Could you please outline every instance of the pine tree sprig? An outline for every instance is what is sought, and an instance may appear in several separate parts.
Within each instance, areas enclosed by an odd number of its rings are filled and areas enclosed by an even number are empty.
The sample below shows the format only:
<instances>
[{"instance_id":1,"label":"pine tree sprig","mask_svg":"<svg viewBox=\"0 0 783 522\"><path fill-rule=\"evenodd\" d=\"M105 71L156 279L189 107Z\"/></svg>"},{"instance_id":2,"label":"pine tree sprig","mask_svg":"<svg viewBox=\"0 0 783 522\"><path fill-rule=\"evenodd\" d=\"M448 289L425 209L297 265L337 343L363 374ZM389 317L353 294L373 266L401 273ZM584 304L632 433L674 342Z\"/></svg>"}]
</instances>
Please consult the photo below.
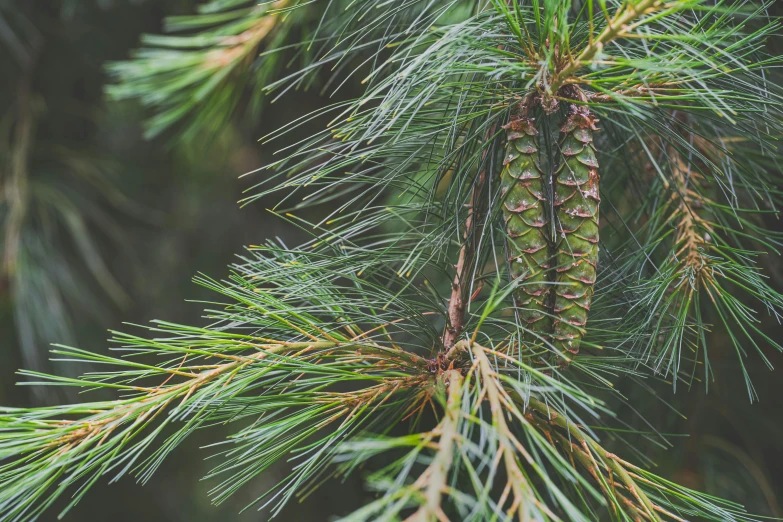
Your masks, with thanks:
<instances>
[{"instance_id":1,"label":"pine tree sprig","mask_svg":"<svg viewBox=\"0 0 783 522\"><path fill-rule=\"evenodd\" d=\"M310 236L294 249L278 241L250 248L223 281L200 275L196 282L215 292L203 329L157 322L152 339L116 334L124 357L106 357L60 347L57 356L113 366L76 379L29 374L56 384L121 393L120 400L40 409L6 409L0 417L0 516L31 521L69 487L76 487L75 503L101 475L134 473L144 481L187 435L221 422L236 427L231 436L212 447L220 461L207 478L216 482L210 496L219 504L276 462L292 458L289 474L254 502L277 516L294 497L305 496L327 478L370 470L365 480L376 497L343 520L619 520L755 520L739 506L677 485L646 470L654 463L625 437L634 432L648 443L666 444L650 425L641 434L616 412L626 404L615 383L624 379L649 392L645 378L689 382L680 361L707 357L706 331L721 326L742 358L750 345L764 357L762 342L776 348L749 302L757 302L779 319L781 296L759 271L758 251L776 251L783 238L768 232L763 220L780 202L778 137L783 135L782 92L767 75L782 59L767 54L761 42L776 31L778 23L745 2L622 0L563 2L364 1L328 4L316 17L308 4L238 10L233 0L180 23L209 33L205 41L162 39L166 46L198 44L195 63L202 63L211 46L298 11L312 38L279 46L251 31L252 46L271 45L260 61L278 52L316 51L304 67L264 86L265 94L306 86L328 66L334 70L328 88L363 77L364 95L303 116L263 140L283 143L266 181L251 189L244 203L283 193L272 213ZM202 74L215 97L233 68L251 60L245 57ZM163 118L178 119L196 106L163 101ZM541 252L531 265L541 278L523 276L513 262ZM180 61L184 76L174 98L192 89L192 71ZM325 128L291 144L291 133L322 123ZM610 451L610 443L638 456L644 468ZM133 77L151 90L155 82L137 70ZM318 204L326 211L316 220L303 215ZM512 242L544 227L536 242ZM532 306L547 321L531 326ZM522 106L534 129L515 112Z\"/></svg>"}]
</instances>

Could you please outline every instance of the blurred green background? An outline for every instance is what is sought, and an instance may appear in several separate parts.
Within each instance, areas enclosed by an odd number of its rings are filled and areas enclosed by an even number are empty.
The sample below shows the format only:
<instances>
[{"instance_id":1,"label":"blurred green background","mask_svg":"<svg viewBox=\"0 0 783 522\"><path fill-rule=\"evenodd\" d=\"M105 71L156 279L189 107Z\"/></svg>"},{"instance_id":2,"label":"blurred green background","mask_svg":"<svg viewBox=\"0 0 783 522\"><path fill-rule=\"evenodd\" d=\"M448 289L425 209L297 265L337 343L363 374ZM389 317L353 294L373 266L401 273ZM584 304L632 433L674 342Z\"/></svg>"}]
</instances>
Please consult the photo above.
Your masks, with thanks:
<instances>
[{"instance_id":1,"label":"blurred green background","mask_svg":"<svg viewBox=\"0 0 783 522\"><path fill-rule=\"evenodd\" d=\"M198 271L219 278L242 247L276 237L293 246L304 234L264 210L275 202L257 202L240 210L237 200L264 174L238 177L268 162L273 149L258 145L257 137L327 102L315 92L293 92L262 111L259 117L247 118L241 102L234 118L186 143L167 136L144 140L142 123L149 113L133 102L107 100L105 63L128 58L143 33L160 33L164 16L193 13L194 0L0 0L0 167L2 171L2 276L0 280L0 369L0 404L21 406L76 400L75 392L17 386L17 367L76 375L87 368L48 359L49 343L58 342L106 352L106 329L131 329L122 322L142 324L154 318L201 325L201 304L185 301L209 299L208 293L190 282ZM691 435L670 437L673 446L665 450L640 438L628 440L657 461L661 473L686 485L742 502L754 513L783 518L783 422L780 375L767 370L762 361L751 357L747 364L762 401L750 406L731 346L719 335L712 335L717 383L680 390L673 398L668 384L649 382L650 390L641 392L635 383L619 383L639 412L636 429L650 430L641 417L664 433ZM148 485L141 487L129 479L97 487L65 520L88 521L242 521L267 519L254 508L237 514L285 470L269 473L226 504L212 507L206 497L210 485L199 480L210 467L200 446L220 438L214 430L206 437L202 434L182 446ZM346 513L364 501L358 475L347 483L327 485L302 503L288 507L279 520L326 521L329 513ZM779 286L783 286L783 271L778 257L769 257L766 264ZM778 340L783 334L780 325L769 323L766 331ZM771 354L772 365L783 368L783 356ZM348 86L342 96L357 92L360 85ZM780 42L771 42L781 53Z\"/></svg>"}]
</instances>

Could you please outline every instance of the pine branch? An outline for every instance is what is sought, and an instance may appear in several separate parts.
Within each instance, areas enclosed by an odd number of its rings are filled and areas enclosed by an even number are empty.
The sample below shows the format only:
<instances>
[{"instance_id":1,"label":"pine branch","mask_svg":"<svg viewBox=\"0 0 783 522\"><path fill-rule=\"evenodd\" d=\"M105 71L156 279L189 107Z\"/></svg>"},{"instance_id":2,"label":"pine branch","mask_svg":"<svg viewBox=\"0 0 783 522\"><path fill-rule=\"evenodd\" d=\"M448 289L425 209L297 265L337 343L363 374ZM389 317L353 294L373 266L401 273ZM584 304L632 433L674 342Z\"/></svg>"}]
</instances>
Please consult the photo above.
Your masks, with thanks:
<instances>
[{"instance_id":1,"label":"pine branch","mask_svg":"<svg viewBox=\"0 0 783 522\"><path fill-rule=\"evenodd\" d=\"M99 387L136 392L135 396L117 401L38 409L4 409L0 418L4 433L0 439L0 457L6 461L0 468L0 513L26 520L36 517L69 486L85 479L84 485L65 510L76 504L99 476L114 470L118 477L131 470L165 425L178 420L186 422L181 429L134 469L145 479L187 434L207 421L221 418L238 420L255 413L238 398L247 389L268 387L269 396L249 400L264 408L271 407L273 411L299 405L310 409L311 415L291 417L292 423L278 425L286 429L297 430L296 423L312 423L321 428L343 419L343 426L350 427L364 420L361 411L373 403L380 408L385 397L399 389L416 388L415 383L400 377L391 358L384 356L382 365L397 376L374 387L370 385L360 392L336 393L316 393L329 374L359 381L379 381L363 362L389 350L371 343L321 341L287 342L252 341L241 336L225 336L231 344L218 350L203 351L186 340L183 346L158 344L156 349L185 356L171 368L148 366L71 349L59 353L127 367L125 371L115 375L95 374L84 379L50 378L57 383L75 386ZM153 388L124 382L164 375L166 380ZM301 374L295 384L280 381L272 370L284 371ZM410 363L412 354L403 354L402 366L416 375L417 371ZM334 360L332 367L326 362L310 378L304 377L315 369L315 362ZM232 355L230 348L255 351L247 355ZM201 364L204 357L218 360L217 364ZM183 377L180 383L167 383L173 376ZM286 444L298 444L304 441L295 437ZM426 367L423 361L418 364L418 372L423 372ZM232 492L237 486L233 482L225 486ZM65 421L67 415L78 415L78 419ZM218 487L217 499L225 498ZM31 371L30 376L48 377ZM246 434L239 441L253 440ZM55 491L47 492L48 488L56 485ZM237 402L238 412L230 405ZM322 466L317 459L312 465ZM31 504L40 497L40 504ZM380 366L374 370L384 373Z\"/></svg>"},{"instance_id":2,"label":"pine branch","mask_svg":"<svg viewBox=\"0 0 783 522\"><path fill-rule=\"evenodd\" d=\"M510 401L497 380L495 371L490 363L482 346L474 343L470 348L478 363L479 371L487 398L490 404L493 425L498 431L498 451L503 460L505 469L508 475L506 489L510 488L513 493L512 505L506 510L510 516L516 515L520 521L534 519L534 505L553 519L558 519L555 515L539 504L532 493L528 480L519 464L517 452L521 452L529 463L533 459L523 450L520 443L513 434L505 420L507 405Z\"/></svg>"},{"instance_id":3,"label":"pine branch","mask_svg":"<svg viewBox=\"0 0 783 522\"><path fill-rule=\"evenodd\" d=\"M444 415L436 430L439 437L437 453L432 463L422 475L420 479L425 479L426 487L425 495L426 503L407 519L411 522L428 522L434 520L443 521L448 519L441 505L443 492L448 488L449 475L454 457L456 443L459 436L459 422L462 414L461 409L463 377L459 370L448 370L442 374L441 378L447 388L448 396Z\"/></svg>"},{"instance_id":4,"label":"pine branch","mask_svg":"<svg viewBox=\"0 0 783 522\"><path fill-rule=\"evenodd\" d=\"M311 41L322 53L300 70L264 86L266 92L301 86L325 65L333 66L340 85L361 72L368 88L357 100L336 103L288 125L269 139L277 139L328 115L327 129L288 147L272 168L281 182L259 194L288 190L280 202L295 209L275 213L311 236L300 248L271 243L246 253L225 282L199 275L197 281L219 295L206 312L212 323L207 329L157 323L163 337L151 340L117 334L127 357L115 358L62 347L57 355L113 367L76 379L28 373L52 384L112 389L128 395L117 401L40 409L4 410L0 420L0 513L29 521L71 485L82 484L74 503L101 474L134 472L145 481L179 442L195 430L216 423L244 423L218 447L220 462L207 477L218 481L210 495L220 503L276 461L295 455L298 461L287 477L255 501L278 514L296 494L307 494L334 471L347 475L383 455L386 464L367 478L378 496L345 520L570 520L752 520L741 507L679 486L615 456L594 432L625 421L611 415L621 401L614 380L653 374L671 354L649 352L663 333L665 343L683 341L670 325L702 328L706 311L689 283L706 284L714 309L731 337L769 342L754 311L722 285L731 283L778 314L781 296L759 275L749 243L776 246L758 220L781 195L772 166L780 159L773 137L782 133L783 92L763 76L782 60L764 55L757 43L774 32L776 23L745 24L741 16L762 21L761 11L743 12L743 4L609 0L595 14L590 0L577 12L566 3L493 2L485 6L456 2L361 0L344 9L326 9ZM567 277L544 282L586 290L551 308L564 320L572 303L591 310L590 326L581 310L569 323L590 333L582 342L598 353L574 361L567 371L530 366L519 344L529 332L515 311L514 293L525 280L509 283L502 190L492 170L499 155L495 133L514 105L535 98L541 106L540 143L514 143L552 172L563 163L558 187L537 197L560 218L553 226L561 250ZM210 3L222 16L186 19L211 26L224 15L237 23L209 36L226 54L217 55L199 41L194 63L211 65L193 76L182 61L169 70L189 88L209 76L205 93L225 80L230 93L237 85L226 80L248 45L272 45L264 60L279 50L302 49L303 41L275 47L267 37L286 36L282 26L267 30L265 5L248 13L222 10L242 2ZM754 145L714 157L692 138L699 131L718 142L730 133ZM567 129L558 147L552 120L562 98L588 123ZM599 272L597 156L607 165L601 211L613 213L601 229L603 263ZM695 192L688 172L694 168L723 191L725 200ZM418 429L423 410L446 391L434 430ZM157 122L165 126L194 108L187 89L167 93L191 100ZM329 205L326 218L312 224L294 213L320 203ZM670 111L686 113L691 130L680 134ZM391 438L390 428L412 419L408 433ZM538 243L520 246L519 253L549 252ZM445 329L441 330L442 295L449 295ZM601 117L603 133L592 137L593 114ZM152 445L165 426L174 426L171 437ZM528 211L527 202L510 209L515 216ZM709 260L710 278L695 274ZM648 173L639 168L639 157L650 159ZM619 49L614 57L603 54L609 43ZM142 86L153 94L157 79Z\"/></svg>"},{"instance_id":5,"label":"pine branch","mask_svg":"<svg viewBox=\"0 0 783 522\"><path fill-rule=\"evenodd\" d=\"M546 86L548 94L558 93L561 87L569 82L573 74L577 72L586 65L590 64L596 55L603 51L605 46L615 40L629 35L640 23L632 24L639 18L653 13L664 5L661 0L640 0L636 2L627 0L622 2L601 33L595 37L590 33L590 40L588 44L576 58L571 60L569 64L555 73L550 83Z\"/></svg>"},{"instance_id":6,"label":"pine branch","mask_svg":"<svg viewBox=\"0 0 783 522\"><path fill-rule=\"evenodd\" d=\"M696 132L687 116L679 115L674 124L680 139L663 148L667 138L657 136L650 154L663 158L662 166L668 174L664 184L669 202L655 210L655 234L667 235L673 226L670 248L659 265L659 273L638 289L648 294L634 308L653 305L653 312L646 311L644 323L651 326L654 344L658 349L653 368L662 373L676 375L680 373L683 356L691 350L695 361L703 354L705 376L708 381L710 374L709 355L705 341L707 314L714 313L725 328L740 357L740 366L745 378L751 400L757 397L742 360L745 350L739 339L747 340L764 357L756 337L764 338L769 345L779 350L781 345L758 330L758 314L735 297L740 292L759 302L776 317L781 317L781 294L770 286L759 274L759 268L756 264L760 248L777 249L775 232L767 232L767 237L755 236L761 231L747 213L738 207L739 190L735 201L722 204L715 200L724 172L731 172L732 155L723 147L732 145L731 136L716 136L714 143ZM733 228L733 223L739 224L746 231L737 236ZM735 321L735 327L730 326L729 321ZM735 291L728 289L737 284Z\"/></svg>"},{"instance_id":7,"label":"pine branch","mask_svg":"<svg viewBox=\"0 0 783 522\"><path fill-rule=\"evenodd\" d=\"M638 504L632 507L636 513L641 513L652 520L661 522L652 503L644 491L638 486L625 468L621 465L613 454L606 451L594 440L582 432L576 425L569 422L565 417L554 412L545 404L534 398L530 398L528 402L531 408L541 414L552 424L564 430L575 440L582 446L583 455L587 457L587 466L594 474L601 474L600 468L597 468L592 452L597 456L601 463L617 475Z\"/></svg>"}]
</instances>

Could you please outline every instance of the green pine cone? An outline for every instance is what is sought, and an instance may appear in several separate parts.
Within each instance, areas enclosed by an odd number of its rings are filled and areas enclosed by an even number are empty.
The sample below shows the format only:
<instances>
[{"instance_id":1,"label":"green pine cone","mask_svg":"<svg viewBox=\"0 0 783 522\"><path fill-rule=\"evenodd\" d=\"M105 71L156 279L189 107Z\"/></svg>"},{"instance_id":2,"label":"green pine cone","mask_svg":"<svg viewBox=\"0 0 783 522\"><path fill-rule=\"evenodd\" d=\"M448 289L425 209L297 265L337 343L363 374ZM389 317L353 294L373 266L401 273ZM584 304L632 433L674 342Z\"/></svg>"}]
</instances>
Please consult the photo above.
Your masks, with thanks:
<instances>
[{"instance_id":1,"label":"green pine cone","mask_svg":"<svg viewBox=\"0 0 783 522\"><path fill-rule=\"evenodd\" d=\"M553 333L553 344L557 348L574 354L578 353L592 298L598 258L599 223L599 185L598 164L593 143L593 131L598 130L595 124L597 120L586 107L570 106L569 114L562 127L560 148L564 160L556 174L554 202L558 234L554 266L556 274Z\"/></svg>"},{"instance_id":2,"label":"green pine cone","mask_svg":"<svg viewBox=\"0 0 783 522\"><path fill-rule=\"evenodd\" d=\"M517 117L504 126L507 132L507 142L501 181L503 212L507 231L511 276L520 280L520 285L515 294L516 305L520 308L520 316L531 332L522 340L528 349L533 344L541 344L541 337L549 338L552 326L550 295L551 284L548 277L550 266L549 242L546 235L548 221L545 205L546 197L542 173L537 162L537 131L532 118Z\"/></svg>"}]
</instances>

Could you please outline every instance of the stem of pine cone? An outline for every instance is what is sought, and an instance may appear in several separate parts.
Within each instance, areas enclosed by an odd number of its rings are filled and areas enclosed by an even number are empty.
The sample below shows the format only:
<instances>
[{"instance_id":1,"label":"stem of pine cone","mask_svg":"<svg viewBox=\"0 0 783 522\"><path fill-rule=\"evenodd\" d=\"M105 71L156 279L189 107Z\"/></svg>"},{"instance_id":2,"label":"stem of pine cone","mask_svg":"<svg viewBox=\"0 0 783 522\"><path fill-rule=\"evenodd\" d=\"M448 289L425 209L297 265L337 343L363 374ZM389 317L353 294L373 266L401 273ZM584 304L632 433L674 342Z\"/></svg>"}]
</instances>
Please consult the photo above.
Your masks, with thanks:
<instances>
[{"instance_id":1,"label":"stem of pine cone","mask_svg":"<svg viewBox=\"0 0 783 522\"><path fill-rule=\"evenodd\" d=\"M491 148L489 144L482 154L481 163L482 167L472 188L471 199L465 224L465 232L464 241L460 250L454 279L452 283L452 290L447 309L448 320L442 336L443 354L453 347L463 330L466 306L470 298L467 294L469 285L468 274L475 261L475 250L480 224L485 216L487 209L481 205L483 201L482 194L487 178L487 167L485 162ZM533 93L526 97L519 105L520 115L526 116L531 107L538 102L537 94ZM485 143L489 143L497 132L499 124L494 122L485 133Z\"/></svg>"}]
</instances>

